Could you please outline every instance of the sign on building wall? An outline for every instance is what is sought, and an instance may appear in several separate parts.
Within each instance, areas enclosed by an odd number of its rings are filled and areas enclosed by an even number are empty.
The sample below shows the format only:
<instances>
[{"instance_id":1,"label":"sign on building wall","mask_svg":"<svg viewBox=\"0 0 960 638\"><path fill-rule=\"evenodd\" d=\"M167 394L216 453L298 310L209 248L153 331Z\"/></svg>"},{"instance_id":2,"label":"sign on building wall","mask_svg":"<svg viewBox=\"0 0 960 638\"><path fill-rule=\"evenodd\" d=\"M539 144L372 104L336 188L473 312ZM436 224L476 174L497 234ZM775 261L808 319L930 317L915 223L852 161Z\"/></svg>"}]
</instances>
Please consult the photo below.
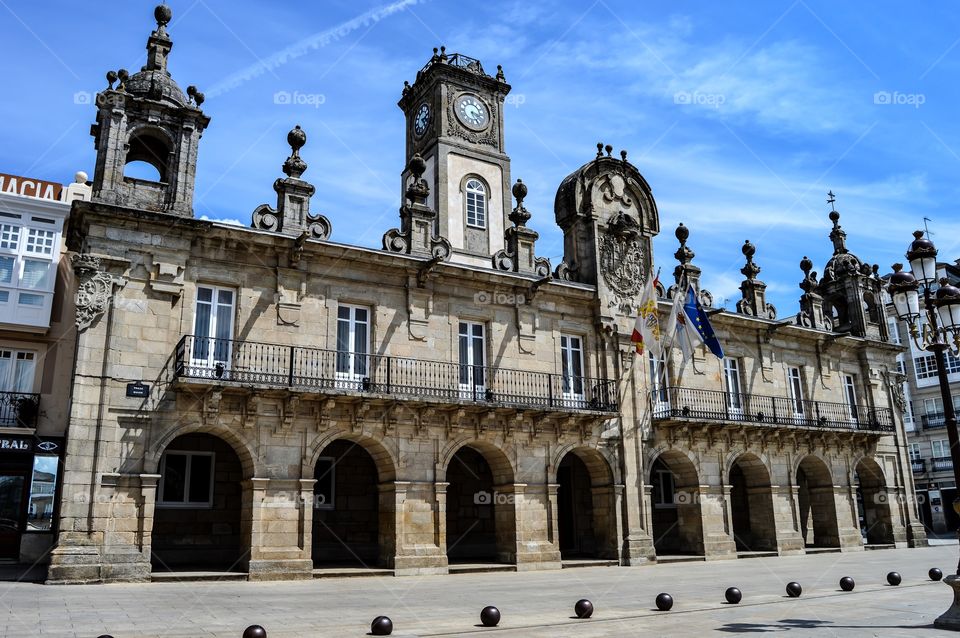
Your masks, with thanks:
<instances>
[{"instance_id":1,"label":"sign on building wall","mask_svg":"<svg viewBox=\"0 0 960 638\"><path fill-rule=\"evenodd\" d=\"M17 195L57 201L61 200L62 185L54 182L0 173L0 193Z\"/></svg>"}]
</instances>

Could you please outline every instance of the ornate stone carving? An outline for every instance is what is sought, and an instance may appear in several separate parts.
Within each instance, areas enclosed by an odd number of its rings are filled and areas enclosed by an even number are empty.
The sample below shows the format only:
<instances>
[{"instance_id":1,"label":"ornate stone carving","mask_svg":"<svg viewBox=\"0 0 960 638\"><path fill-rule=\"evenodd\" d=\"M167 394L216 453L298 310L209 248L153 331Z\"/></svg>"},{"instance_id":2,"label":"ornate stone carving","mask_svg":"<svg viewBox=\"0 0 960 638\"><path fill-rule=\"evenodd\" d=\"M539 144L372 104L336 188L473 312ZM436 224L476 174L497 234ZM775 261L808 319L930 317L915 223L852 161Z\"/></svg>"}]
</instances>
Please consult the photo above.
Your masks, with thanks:
<instances>
[{"instance_id":1,"label":"ornate stone carving","mask_svg":"<svg viewBox=\"0 0 960 638\"><path fill-rule=\"evenodd\" d=\"M512 189L512 193L517 200L517 204L507 217L515 224L505 230L505 248L496 252L492 258L493 268L504 271L526 273L532 273L542 278L550 276L550 264L548 259L535 256L535 243L539 236L536 232L526 226L526 222L530 220L531 215L524 206L523 202L528 192L526 185L518 178Z\"/></svg>"},{"instance_id":2,"label":"ornate stone carving","mask_svg":"<svg viewBox=\"0 0 960 638\"><path fill-rule=\"evenodd\" d=\"M607 232L600 234L599 243L600 269L605 282L611 290L621 297L632 297L639 293L646 281L645 264L645 255L639 237L639 226L634 218L621 213L609 221Z\"/></svg>"},{"instance_id":3,"label":"ornate stone carving","mask_svg":"<svg viewBox=\"0 0 960 638\"><path fill-rule=\"evenodd\" d=\"M123 286L125 282L124 278L117 277L103 271L100 258L87 254L74 254L71 258L72 265L78 278L78 289L75 296L76 316L76 324L79 332L84 332L101 315L105 312L112 299L114 291L114 286Z\"/></svg>"},{"instance_id":4,"label":"ornate stone carving","mask_svg":"<svg viewBox=\"0 0 960 638\"><path fill-rule=\"evenodd\" d=\"M747 239L742 248L742 252L747 260L741 272L746 278L740 285L742 297L736 304L737 312L749 316L772 320L776 319L776 310L774 306L766 302L765 295L766 284L756 278L762 269L752 260L757 248Z\"/></svg>"},{"instance_id":5,"label":"ornate stone carving","mask_svg":"<svg viewBox=\"0 0 960 638\"><path fill-rule=\"evenodd\" d=\"M553 274L554 278L563 281L575 281L574 275L575 275L577 269L575 265L569 264L565 261L562 261L554 270Z\"/></svg>"},{"instance_id":6,"label":"ornate stone carving","mask_svg":"<svg viewBox=\"0 0 960 638\"><path fill-rule=\"evenodd\" d=\"M891 391L894 403L901 414L906 413L907 405L903 386L906 380L906 375L896 371L888 371L886 374L889 387Z\"/></svg>"},{"instance_id":7,"label":"ornate stone carving","mask_svg":"<svg viewBox=\"0 0 960 638\"><path fill-rule=\"evenodd\" d=\"M497 110L486 105L490 120L487 128L481 131L472 131L459 124L455 111L455 100L461 94L450 91L446 98L448 114L447 119L446 134L452 137L457 137L473 143L497 147L497 137L496 133L499 129L497 118Z\"/></svg>"},{"instance_id":8,"label":"ornate stone carving","mask_svg":"<svg viewBox=\"0 0 960 638\"><path fill-rule=\"evenodd\" d=\"M401 221L401 229L394 228L384 234L382 240L383 249L392 252L428 257L441 260L448 259L452 251L451 243L444 237L433 234L433 226L436 212L425 205L429 194L429 185L422 176L427 164L419 154L415 154L407 165L414 178L405 193L410 203L401 207L400 211Z\"/></svg>"}]
</instances>

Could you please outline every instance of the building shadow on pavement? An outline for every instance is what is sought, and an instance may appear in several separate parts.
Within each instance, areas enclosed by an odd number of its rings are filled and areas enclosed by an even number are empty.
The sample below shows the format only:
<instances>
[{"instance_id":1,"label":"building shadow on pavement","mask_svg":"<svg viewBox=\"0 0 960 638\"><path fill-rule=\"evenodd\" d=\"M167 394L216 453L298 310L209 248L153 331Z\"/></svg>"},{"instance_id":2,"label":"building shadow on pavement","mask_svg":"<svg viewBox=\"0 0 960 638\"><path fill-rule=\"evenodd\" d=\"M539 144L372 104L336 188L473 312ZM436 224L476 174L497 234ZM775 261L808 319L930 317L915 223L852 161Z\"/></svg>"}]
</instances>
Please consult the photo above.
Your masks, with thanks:
<instances>
[{"instance_id":1,"label":"building shadow on pavement","mask_svg":"<svg viewBox=\"0 0 960 638\"><path fill-rule=\"evenodd\" d=\"M936 629L932 623L924 625L868 626L848 625L839 625L829 621L810 619L784 619L773 623L728 623L718 628L717 631L729 633L756 633L789 631L793 629L814 629L823 628L828 630L833 629L872 629L876 630L883 629Z\"/></svg>"}]
</instances>

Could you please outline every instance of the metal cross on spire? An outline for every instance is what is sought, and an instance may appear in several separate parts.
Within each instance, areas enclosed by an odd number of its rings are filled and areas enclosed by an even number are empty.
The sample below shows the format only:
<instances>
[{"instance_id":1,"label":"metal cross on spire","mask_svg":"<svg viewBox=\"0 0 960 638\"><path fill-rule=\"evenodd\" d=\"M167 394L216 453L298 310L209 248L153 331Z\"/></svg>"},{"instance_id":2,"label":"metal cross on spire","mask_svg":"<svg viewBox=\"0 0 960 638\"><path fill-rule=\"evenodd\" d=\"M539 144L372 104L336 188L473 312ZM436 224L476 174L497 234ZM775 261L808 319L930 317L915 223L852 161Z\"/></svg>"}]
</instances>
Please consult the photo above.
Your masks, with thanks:
<instances>
[{"instance_id":1,"label":"metal cross on spire","mask_svg":"<svg viewBox=\"0 0 960 638\"><path fill-rule=\"evenodd\" d=\"M836 212L835 209L835 205L834 205L836 200L835 196L832 192L832 190L828 191L828 197L826 201L831 205L831 212Z\"/></svg>"}]
</instances>

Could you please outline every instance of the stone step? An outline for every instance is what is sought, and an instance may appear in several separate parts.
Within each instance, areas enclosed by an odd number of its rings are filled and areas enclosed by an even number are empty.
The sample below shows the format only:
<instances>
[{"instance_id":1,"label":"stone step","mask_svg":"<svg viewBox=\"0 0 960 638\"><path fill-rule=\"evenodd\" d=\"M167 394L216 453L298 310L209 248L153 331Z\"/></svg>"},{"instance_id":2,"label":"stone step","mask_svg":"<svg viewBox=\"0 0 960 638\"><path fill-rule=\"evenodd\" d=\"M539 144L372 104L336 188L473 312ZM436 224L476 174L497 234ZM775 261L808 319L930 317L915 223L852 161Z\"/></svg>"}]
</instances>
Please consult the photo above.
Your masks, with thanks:
<instances>
[{"instance_id":1,"label":"stone step","mask_svg":"<svg viewBox=\"0 0 960 638\"><path fill-rule=\"evenodd\" d=\"M804 549L806 554L836 553L842 552L839 547L808 547Z\"/></svg>"},{"instance_id":2,"label":"stone step","mask_svg":"<svg viewBox=\"0 0 960 638\"><path fill-rule=\"evenodd\" d=\"M864 550L881 550L894 549L897 547L893 544L868 544L864 545Z\"/></svg>"},{"instance_id":3,"label":"stone step","mask_svg":"<svg viewBox=\"0 0 960 638\"><path fill-rule=\"evenodd\" d=\"M312 573L314 579L329 578L345 578L360 577L383 576L394 576L394 570L390 569L366 568L358 567L356 568L333 567L329 568L315 568Z\"/></svg>"},{"instance_id":4,"label":"stone step","mask_svg":"<svg viewBox=\"0 0 960 638\"><path fill-rule=\"evenodd\" d=\"M697 555L669 555L659 556L658 554L656 561L659 564L681 563L692 562L700 562L705 561L705 557Z\"/></svg>"},{"instance_id":5,"label":"stone step","mask_svg":"<svg viewBox=\"0 0 960 638\"><path fill-rule=\"evenodd\" d=\"M777 557L779 552L773 551L750 551L746 552L737 552L737 558L741 559L756 558Z\"/></svg>"},{"instance_id":6,"label":"stone step","mask_svg":"<svg viewBox=\"0 0 960 638\"><path fill-rule=\"evenodd\" d=\"M466 574L475 573L498 572L516 572L516 566L511 564L485 563L473 563L469 564L457 564L449 565L448 570L450 574Z\"/></svg>"},{"instance_id":7,"label":"stone step","mask_svg":"<svg viewBox=\"0 0 960 638\"><path fill-rule=\"evenodd\" d=\"M244 572L202 571L189 571L175 572L151 572L151 582L189 582L212 581L244 581L248 580L248 574Z\"/></svg>"},{"instance_id":8,"label":"stone step","mask_svg":"<svg viewBox=\"0 0 960 638\"><path fill-rule=\"evenodd\" d=\"M572 560L562 560L562 569L592 567L612 567L619 566L619 562L616 560L600 559L576 559Z\"/></svg>"}]
</instances>

